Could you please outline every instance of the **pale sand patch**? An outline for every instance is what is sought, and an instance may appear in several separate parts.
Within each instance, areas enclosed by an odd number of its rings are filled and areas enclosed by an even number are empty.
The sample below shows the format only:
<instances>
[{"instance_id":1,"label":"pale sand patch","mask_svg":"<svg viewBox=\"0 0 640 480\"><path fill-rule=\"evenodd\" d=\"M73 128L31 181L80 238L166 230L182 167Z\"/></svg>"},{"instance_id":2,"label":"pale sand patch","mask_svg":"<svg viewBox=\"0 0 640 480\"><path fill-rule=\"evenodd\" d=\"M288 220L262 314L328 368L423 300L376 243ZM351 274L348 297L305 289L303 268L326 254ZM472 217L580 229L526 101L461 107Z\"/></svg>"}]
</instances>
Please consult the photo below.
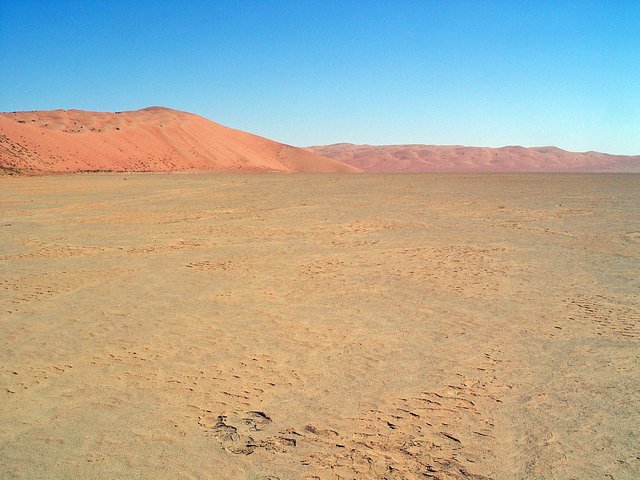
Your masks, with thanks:
<instances>
[{"instance_id":1,"label":"pale sand patch","mask_svg":"<svg viewBox=\"0 0 640 480\"><path fill-rule=\"evenodd\" d=\"M78 177L0 178L0 478L194 478L213 479L366 478L639 478L640 379L640 175L87 175Z\"/></svg>"}]
</instances>

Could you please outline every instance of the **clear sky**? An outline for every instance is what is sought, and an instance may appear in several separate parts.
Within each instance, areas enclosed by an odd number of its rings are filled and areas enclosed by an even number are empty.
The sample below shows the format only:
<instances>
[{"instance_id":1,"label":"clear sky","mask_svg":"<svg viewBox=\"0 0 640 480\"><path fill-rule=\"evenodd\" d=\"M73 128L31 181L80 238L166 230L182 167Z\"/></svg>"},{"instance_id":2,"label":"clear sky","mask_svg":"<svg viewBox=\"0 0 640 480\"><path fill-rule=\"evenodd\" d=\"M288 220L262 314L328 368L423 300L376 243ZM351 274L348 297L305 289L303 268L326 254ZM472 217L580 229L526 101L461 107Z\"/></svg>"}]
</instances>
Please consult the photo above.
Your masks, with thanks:
<instances>
[{"instance_id":1,"label":"clear sky","mask_svg":"<svg viewBox=\"0 0 640 480\"><path fill-rule=\"evenodd\" d=\"M515 145L556 145L569 150L640 154L640 0L416 1L197 1L63 1L0 0L0 111L71 108L105 111L129 110L158 105L194 112L223 124L299 146L344 142L378 144L416 143L491 146Z\"/></svg>"}]
</instances>

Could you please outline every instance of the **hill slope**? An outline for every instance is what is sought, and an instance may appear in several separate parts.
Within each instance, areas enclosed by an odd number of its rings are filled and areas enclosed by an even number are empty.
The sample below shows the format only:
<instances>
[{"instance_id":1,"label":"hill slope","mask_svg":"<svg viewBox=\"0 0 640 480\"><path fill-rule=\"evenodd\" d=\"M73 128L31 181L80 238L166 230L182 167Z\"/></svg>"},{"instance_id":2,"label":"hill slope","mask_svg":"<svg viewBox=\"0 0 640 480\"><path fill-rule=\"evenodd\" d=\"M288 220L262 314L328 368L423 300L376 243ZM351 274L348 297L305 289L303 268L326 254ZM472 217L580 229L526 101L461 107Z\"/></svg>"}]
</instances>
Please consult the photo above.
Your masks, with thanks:
<instances>
[{"instance_id":1,"label":"hill slope","mask_svg":"<svg viewBox=\"0 0 640 480\"><path fill-rule=\"evenodd\" d=\"M137 111L110 113L66 110L0 113L0 169L6 172L44 173L90 171L231 171L252 172L271 171L294 172L353 172L357 169L306 150L286 145L261 137L220 125L197 115L160 107L152 107Z\"/></svg>"},{"instance_id":2,"label":"hill slope","mask_svg":"<svg viewBox=\"0 0 640 480\"><path fill-rule=\"evenodd\" d=\"M308 147L310 151L332 158L370 172L640 172L640 156L630 156L612 155L596 152L573 153L554 147L527 148L518 146L511 146L499 148L466 147L462 146L408 145L392 145L380 146L342 144Z\"/></svg>"}]
</instances>

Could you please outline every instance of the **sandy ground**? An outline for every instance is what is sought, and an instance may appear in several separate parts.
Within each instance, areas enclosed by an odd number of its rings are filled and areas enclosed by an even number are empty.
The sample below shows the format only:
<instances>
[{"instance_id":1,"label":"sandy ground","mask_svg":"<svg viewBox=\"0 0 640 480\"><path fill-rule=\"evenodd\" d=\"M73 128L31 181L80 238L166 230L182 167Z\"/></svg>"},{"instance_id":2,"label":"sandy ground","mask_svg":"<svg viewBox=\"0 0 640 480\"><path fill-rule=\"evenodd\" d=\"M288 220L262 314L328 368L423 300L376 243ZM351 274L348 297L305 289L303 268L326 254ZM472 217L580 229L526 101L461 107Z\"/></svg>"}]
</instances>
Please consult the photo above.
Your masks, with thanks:
<instances>
[{"instance_id":1,"label":"sandy ground","mask_svg":"<svg viewBox=\"0 0 640 480\"><path fill-rule=\"evenodd\" d=\"M640 175L255 175L95 175L0 179L0 477L56 479L192 478L213 479L457 479L464 478L625 479L640 478Z\"/></svg>"}]
</instances>

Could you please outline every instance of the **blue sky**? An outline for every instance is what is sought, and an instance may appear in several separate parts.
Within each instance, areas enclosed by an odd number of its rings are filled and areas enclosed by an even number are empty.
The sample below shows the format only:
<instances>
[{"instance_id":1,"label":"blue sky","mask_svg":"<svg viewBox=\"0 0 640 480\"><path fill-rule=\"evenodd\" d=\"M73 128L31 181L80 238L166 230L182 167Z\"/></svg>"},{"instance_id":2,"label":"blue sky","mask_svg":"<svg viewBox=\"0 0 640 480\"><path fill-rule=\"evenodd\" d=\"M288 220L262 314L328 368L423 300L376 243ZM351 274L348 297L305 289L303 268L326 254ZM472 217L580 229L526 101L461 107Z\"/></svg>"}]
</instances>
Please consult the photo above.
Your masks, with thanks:
<instances>
[{"instance_id":1,"label":"blue sky","mask_svg":"<svg viewBox=\"0 0 640 480\"><path fill-rule=\"evenodd\" d=\"M379 144L412 143L478 145L555 145L575 151L594 150L640 155L640 0L512 1L289 1L52 1L0 0L0 111L66 108L113 111L161 105L197 113L220 123L300 146L344 142Z\"/></svg>"}]
</instances>

